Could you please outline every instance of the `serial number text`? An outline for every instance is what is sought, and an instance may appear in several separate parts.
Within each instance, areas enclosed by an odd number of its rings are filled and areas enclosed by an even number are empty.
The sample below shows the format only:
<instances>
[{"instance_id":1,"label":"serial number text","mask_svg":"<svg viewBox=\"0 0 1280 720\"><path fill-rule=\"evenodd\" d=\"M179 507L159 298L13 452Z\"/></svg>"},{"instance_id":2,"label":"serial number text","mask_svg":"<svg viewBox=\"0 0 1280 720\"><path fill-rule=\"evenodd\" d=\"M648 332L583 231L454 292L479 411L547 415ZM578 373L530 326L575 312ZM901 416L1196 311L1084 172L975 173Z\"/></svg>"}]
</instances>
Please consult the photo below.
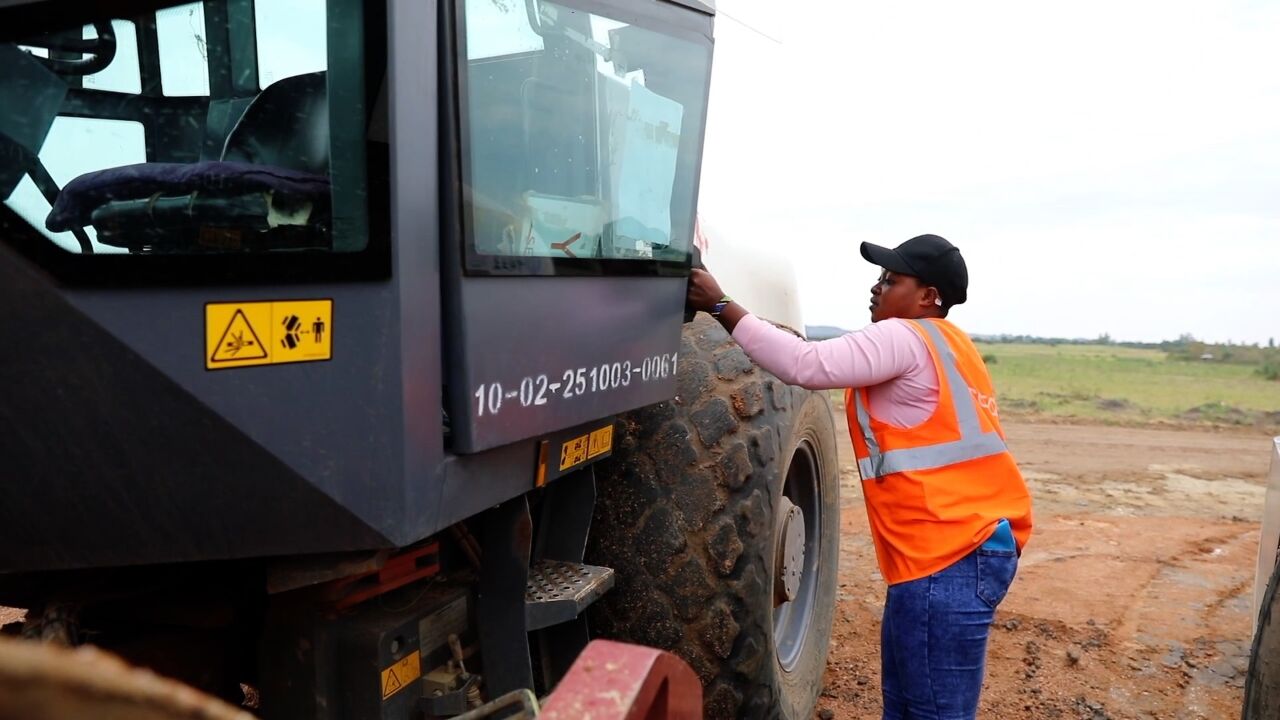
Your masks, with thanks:
<instances>
[{"instance_id":1,"label":"serial number text","mask_svg":"<svg viewBox=\"0 0 1280 720\"><path fill-rule=\"evenodd\" d=\"M473 394L477 416L497 415L506 407L519 406L525 408L545 405L554 400L571 400L577 397L629 387L633 382L643 383L667 379L676 375L677 353L670 353L645 358L639 362L628 361L605 363L598 366L567 369L561 372L525 377L512 385L495 382L481 383Z\"/></svg>"}]
</instances>

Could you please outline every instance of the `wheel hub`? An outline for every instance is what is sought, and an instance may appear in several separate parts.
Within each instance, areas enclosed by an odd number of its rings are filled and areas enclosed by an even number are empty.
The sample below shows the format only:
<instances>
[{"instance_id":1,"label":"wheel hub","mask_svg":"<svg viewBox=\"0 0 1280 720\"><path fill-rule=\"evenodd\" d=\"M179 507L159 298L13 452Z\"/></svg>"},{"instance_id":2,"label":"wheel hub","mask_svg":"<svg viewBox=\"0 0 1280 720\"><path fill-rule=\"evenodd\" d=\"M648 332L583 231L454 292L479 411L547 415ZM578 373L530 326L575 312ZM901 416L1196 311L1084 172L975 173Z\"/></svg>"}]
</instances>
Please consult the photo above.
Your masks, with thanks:
<instances>
[{"instance_id":1,"label":"wheel hub","mask_svg":"<svg viewBox=\"0 0 1280 720\"><path fill-rule=\"evenodd\" d=\"M799 592L805 564L805 520L803 511L783 495L780 505L779 529L775 553L775 607L794 600Z\"/></svg>"}]
</instances>

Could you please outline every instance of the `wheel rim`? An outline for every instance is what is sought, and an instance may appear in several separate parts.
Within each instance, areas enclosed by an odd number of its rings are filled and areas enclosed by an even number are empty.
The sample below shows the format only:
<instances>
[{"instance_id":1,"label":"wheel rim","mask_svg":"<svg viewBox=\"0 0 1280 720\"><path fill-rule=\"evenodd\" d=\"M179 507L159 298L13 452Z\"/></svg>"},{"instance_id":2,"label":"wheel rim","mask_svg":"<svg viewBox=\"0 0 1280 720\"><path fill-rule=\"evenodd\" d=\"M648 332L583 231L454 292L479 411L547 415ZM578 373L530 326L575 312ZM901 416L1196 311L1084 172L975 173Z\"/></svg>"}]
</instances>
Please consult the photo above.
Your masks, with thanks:
<instances>
[{"instance_id":1,"label":"wheel rim","mask_svg":"<svg viewBox=\"0 0 1280 720\"><path fill-rule=\"evenodd\" d=\"M773 609L774 643L778 661L784 671L790 672L800 660L815 611L820 558L819 540L822 536L821 490L818 459L812 443L807 439L800 444L792 458L783 487L783 497L802 513L804 538L801 576L792 600L782 603ZM786 533L780 528L776 534L775 559L782 553ZM775 572L784 564L779 560L775 565Z\"/></svg>"}]
</instances>

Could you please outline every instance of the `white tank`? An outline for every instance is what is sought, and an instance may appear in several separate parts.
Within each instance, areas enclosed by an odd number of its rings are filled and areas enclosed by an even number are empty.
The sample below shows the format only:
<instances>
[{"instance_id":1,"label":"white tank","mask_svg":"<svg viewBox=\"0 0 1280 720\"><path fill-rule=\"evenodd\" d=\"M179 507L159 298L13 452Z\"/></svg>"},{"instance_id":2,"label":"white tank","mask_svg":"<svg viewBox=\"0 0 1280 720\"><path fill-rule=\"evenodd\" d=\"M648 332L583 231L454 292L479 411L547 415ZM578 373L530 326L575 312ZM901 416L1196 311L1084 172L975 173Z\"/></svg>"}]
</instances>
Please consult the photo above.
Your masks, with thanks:
<instances>
[{"instance_id":1,"label":"white tank","mask_svg":"<svg viewBox=\"0 0 1280 720\"><path fill-rule=\"evenodd\" d=\"M1254 629L1256 633L1259 613L1269 580L1275 567L1278 546L1280 546L1280 436L1273 439L1267 488L1256 570L1253 609Z\"/></svg>"},{"instance_id":2,"label":"white tank","mask_svg":"<svg viewBox=\"0 0 1280 720\"><path fill-rule=\"evenodd\" d=\"M733 237L719 230L713 219L699 215L698 236L695 242L702 251L703 263L719 282L722 288L736 301L757 316L787 327L803 335L805 331L804 320L799 301L796 276L791 261L786 257L771 250L768 244L748 237Z\"/></svg>"}]
</instances>

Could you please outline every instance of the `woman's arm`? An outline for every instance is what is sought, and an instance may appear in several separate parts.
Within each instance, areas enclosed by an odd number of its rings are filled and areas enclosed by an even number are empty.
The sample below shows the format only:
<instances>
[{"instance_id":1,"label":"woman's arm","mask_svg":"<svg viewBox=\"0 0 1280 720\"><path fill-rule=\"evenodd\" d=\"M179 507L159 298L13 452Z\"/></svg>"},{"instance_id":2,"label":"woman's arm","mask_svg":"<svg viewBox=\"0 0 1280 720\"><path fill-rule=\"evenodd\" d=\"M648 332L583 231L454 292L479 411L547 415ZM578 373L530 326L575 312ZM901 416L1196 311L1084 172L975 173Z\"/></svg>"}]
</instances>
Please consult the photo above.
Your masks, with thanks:
<instances>
[{"instance_id":1,"label":"woman's arm","mask_svg":"<svg viewBox=\"0 0 1280 720\"><path fill-rule=\"evenodd\" d=\"M929 357L922 339L902 321L889 321L873 324L862 330L823 342L807 342L751 314L739 304L727 299L710 273L695 269L690 279L687 301L692 309L712 312L717 304L725 303L717 318L753 361L788 384L798 385L813 390L873 386L903 375Z\"/></svg>"}]
</instances>

